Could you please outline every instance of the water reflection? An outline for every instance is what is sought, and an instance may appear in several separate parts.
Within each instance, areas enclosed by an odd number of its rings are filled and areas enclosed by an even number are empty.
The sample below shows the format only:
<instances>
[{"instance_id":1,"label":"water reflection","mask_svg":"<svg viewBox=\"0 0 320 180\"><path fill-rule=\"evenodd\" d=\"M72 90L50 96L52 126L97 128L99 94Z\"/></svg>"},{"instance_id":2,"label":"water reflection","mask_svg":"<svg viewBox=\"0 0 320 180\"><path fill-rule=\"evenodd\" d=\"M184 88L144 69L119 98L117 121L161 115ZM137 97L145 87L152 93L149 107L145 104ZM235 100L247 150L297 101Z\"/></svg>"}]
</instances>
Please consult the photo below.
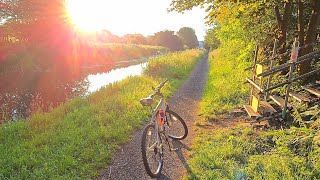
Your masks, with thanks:
<instances>
[{"instance_id":1,"label":"water reflection","mask_svg":"<svg viewBox=\"0 0 320 180\"><path fill-rule=\"evenodd\" d=\"M63 69L53 69L49 71L48 70L40 72L29 72L8 74L0 76L0 124L10 120L16 120L20 118L25 118L35 111L47 111L76 96L85 96L100 89L100 88L116 81L119 81L129 76L138 75L142 74L143 67L145 67L147 59L141 59L143 60L131 61L130 63L124 62L111 66L97 66L83 67L77 70Z\"/></svg>"},{"instance_id":2,"label":"water reflection","mask_svg":"<svg viewBox=\"0 0 320 180\"><path fill-rule=\"evenodd\" d=\"M88 75L87 79L88 81L88 88L87 93L91 93L94 92L98 90L102 87L111 83L122 80L129 76L139 75L142 74L143 68L147 66L145 65L148 63L141 63L143 64L134 65L124 68L114 69L109 72L105 73L92 74Z\"/></svg>"}]
</instances>

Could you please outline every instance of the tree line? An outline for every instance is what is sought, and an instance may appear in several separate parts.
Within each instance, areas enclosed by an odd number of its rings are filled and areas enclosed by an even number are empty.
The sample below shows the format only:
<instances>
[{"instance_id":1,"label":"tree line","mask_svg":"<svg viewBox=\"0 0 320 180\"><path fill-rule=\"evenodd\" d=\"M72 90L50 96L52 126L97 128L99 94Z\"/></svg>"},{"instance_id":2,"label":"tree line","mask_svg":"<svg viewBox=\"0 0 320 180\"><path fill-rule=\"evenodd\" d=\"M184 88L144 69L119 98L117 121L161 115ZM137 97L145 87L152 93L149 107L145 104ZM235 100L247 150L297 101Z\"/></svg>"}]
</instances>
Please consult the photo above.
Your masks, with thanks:
<instances>
[{"instance_id":1,"label":"tree line","mask_svg":"<svg viewBox=\"0 0 320 180\"><path fill-rule=\"evenodd\" d=\"M110 32L106 30L95 34L80 35L73 30L70 17L67 15L66 8L66 2L63 0L52 0L48 1L38 0L2 0L0 3L0 45L30 45L43 45L51 47L57 47L63 49L69 49L66 47L72 47L74 44L74 40L77 38L78 43L84 43L88 41L86 38L96 39L101 42L111 42L155 45L167 47L173 51L182 50L185 48L194 48L198 45L198 41L195 32L192 28L186 27L181 28L177 33L167 30L158 32L148 38L140 34L129 34L122 37L115 36Z\"/></svg>"},{"instance_id":2,"label":"tree line","mask_svg":"<svg viewBox=\"0 0 320 180\"><path fill-rule=\"evenodd\" d=\"M198 39L193 28L187 27L182 27L176 32L168 30L161 31L154 33L154 35L149 36L145 37L144 35L140 34L127 34L121 37L118 36L111 33L110 31L106 30L97 33L97 41L99 42L118 43L130 44L149 45L161 46L166 47L171 50L173 51L177 51L185 49L196 48L198 45Z\"/></svg>"},{"instance_id":3,"label":"tree line","mask_svg":"<svg viewBox=\"0 0 320 180\"><path fill-rule=\"evenodd\" d=\"M278 40L278 53L282 54L290 47L295 38L299 39L300 46L311 44L315 42L319 33L320 15L320 0L314 0L240 0L236 1L232 0L172 0L170 10L181 12L188 10L198 6L206 8L207 14L207 22L211 27L206 34L205 41L207 48L215 48L219 45L224 47L228 46L235 51L239 58L248 60L252 54L250 52L254 49L254 45L259 44L262 50L260 53L261 56L269 56L275 39ZM311 66L310 61L302 64L299 68L299 74L303 74L310 71ZM314 46L308 46L299 52L301 56L310 53ZM278 63L283 64L288 57L278 59Z\"/></svg>"}]
</instances>

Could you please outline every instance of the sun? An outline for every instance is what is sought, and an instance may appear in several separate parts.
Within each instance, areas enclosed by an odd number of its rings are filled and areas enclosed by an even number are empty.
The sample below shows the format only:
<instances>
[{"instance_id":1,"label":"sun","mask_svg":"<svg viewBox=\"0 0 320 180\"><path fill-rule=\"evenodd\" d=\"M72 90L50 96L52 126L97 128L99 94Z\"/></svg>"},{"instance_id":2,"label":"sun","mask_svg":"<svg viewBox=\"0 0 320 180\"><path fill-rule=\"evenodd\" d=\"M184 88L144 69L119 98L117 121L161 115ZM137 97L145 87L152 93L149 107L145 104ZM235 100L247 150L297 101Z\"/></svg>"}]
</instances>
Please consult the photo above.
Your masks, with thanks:
<instances>
[{"instance_id":1,"label":"sun","mask_svg":"<svg viewBox=\"0 0 320 180\"><path fill-rule=\"evenodd\" d=\"M108 1L104 0L67 0L66 5L67 11L72 23L75 27L81 31L85 31L89 32L98 31L103 29L103 25L106 18L105 15L106 15L105 11L109 4Z\"/></svg>"}]
</instances>

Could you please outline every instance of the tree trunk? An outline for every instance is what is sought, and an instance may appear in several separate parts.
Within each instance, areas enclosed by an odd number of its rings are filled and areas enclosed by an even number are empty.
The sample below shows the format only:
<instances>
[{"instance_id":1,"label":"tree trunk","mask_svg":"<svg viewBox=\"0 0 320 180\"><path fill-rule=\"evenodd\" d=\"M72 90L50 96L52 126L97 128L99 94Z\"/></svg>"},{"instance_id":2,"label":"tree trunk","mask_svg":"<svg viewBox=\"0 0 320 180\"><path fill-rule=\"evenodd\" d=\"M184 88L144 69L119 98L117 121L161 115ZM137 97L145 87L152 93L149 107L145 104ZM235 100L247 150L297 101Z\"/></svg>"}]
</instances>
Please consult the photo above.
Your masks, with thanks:
<instances>
[{"instance_id":1,"label":"tree trunk","mask_svg":"<svg viewBox=\"0 0 320 180\"><path fill-rule=\"evenodd\" d=\"M276 16L278 22L279 30L280 28L279 43L279 48L280 46L279 52L280 54L285 53L286 49L286 40L287 28L290 15L291 11L291 3L285 3L284 8L284 12L282 18L280 14L279 7L277 6L275 6L275 10ZM282 64L286 62L286 57L280 57L279 62L279 64Z\"/></svg>"},{"instance_id":2,"label":"tree trunk","mask_svg":"<svg viewBox=\"0 0 320 180\"><path fill-rule=\"evenodd\" d=\"M298 34L300 47L301 46L305 45L304 44L304 22L303 17L304 9L303 2L301 0L297 0L298 8ZM300 53L302 53L301 51Z\"/></svg>"},{"instance_id":3,"label":"tree trunk","mask_svg":"<svg viewBox=\"0 0 320 180\"><path fill-rule=\"evenodd\" d=\"M317 29L319 25L320 21L320 1L318 0L312 0L312 14L311 14L309 22L307 31L306 33L305 44L309 44L315 41L316 39L317 33ZM301 63L298 69L299 76L300 75L304 74L310 71L311 67L311 60L304 63ZM312 52L313 46L309 46L305 48L302 51L301 55L304 55L309 53Z\"/></svg>"}]
</instances>

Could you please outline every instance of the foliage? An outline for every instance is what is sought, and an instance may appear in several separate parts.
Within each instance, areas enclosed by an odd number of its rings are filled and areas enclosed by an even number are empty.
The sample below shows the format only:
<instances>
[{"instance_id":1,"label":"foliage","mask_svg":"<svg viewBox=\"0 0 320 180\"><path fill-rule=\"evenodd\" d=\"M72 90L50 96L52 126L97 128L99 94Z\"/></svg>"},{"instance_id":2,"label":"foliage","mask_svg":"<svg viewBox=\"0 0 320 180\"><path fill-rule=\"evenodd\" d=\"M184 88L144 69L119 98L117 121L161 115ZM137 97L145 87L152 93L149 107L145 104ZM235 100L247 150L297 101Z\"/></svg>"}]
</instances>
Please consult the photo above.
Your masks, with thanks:
<instances>
[{"instance_id":1,"label":"foliage","mask_svg":"<svg viewBox=\"0 0 320 180\"><path fill-rule=\"evenodd\" d=\"M84 98L76 98L59 106L48 113L39 113L35 114L26 120L4 124L0 129L0 179L88 179L99 175L100 170L108 164L113 154L119 146L128 141L131 133L147 119L147 109L143 109L138 99L146 96L152 92L151 87L156 85L165 78L169 78L169 82L164 88L164 94L167 96L173 93L186 77L192 69L196 61L200 59L204 52L199 50L192 50L184 52L172 54L160 59L153 59L145 72L161 71L168 76L156 76L151 77L146 75L131 77L108 86L95 93ZM184 74L176 77L167 71L175 71ZM173 62L170 64L154 63L158 61L163 62ZM190 54L192 58L187 58Z\"/></svg>"},{"instance_id":2,"label":"foliage","mask_svg":"<svg viewBox=\"0 0 320 180\"><path fill-rule=\"evenodd\" d=\"M253 42L260 45L264 51L263 56L267 56L268 55L265 50L272 48L272 43L276 38L279 43L279 54L284 53L286 49L296 37L299 37L300 45L311 43L315 41L320 23L320 1L316 0L309 0L305 1L301 0L295 1L289 0L274 0L270 1L260 0L239 1L227 0L219 0L215 1L207 0L172 0L170 10L173 11L183 12L197 6L206 7L207 15L207 23L212 26L216 30L218 38L222 44L229 45L230 41L237 39L241 42ZM311 70L310 61L299 66L299 74L303 74ZM309 53L313 50L311 45L301 51L301 55ZM280 58L278 62L281 64L288 60Z\"/></svg>"},{"instance_id":3,"label":"foliage","mask_svg":"<svg viewBox=\"0 0 320 180\"><path fill-rule=\"evenodd\" d=\"M0 10L1 16L6 20L7 30L6 32L15 37L21 41L28 42L33 44L42 43L50 44L54 44L58 42L64 44L60 41L69 42L71 36L69 28L70 28L69 20L65 9L65 1L61 0L42 1L40 0L5 0L1 2Z\"/></svg>"},{"instance_id":4,"label":"foliage","mask_svg":"<svg viewBox=\"0 0 320 180\"><path fill-rule=\"evenodd\" d=\"M123 41L123 43L130 44L147 44L147 40L146 37L145 37L141 34L128 34L126 35L125 35L122 37Z\"/></svg>"},{"instance_id":5,"label":"foliage","mask_svg":"<svg viewBox=\"0 0 320 180\"><path fill-rule=\"evenodd\" d=\"M172 53L168 56L157 58L157 61L152 61L148 63L148 67L151 67L148 69L146 69L145 73L153 77L163 77L161 78L169 77L173 77L179 79L183 77L187 76L191 69L188 69L194 67L194 63L192 66L189 65L190 63L188 59L194 59L198 57L199 55L199 50L191 49L193 50L188 50L188 53L181 54L180 52ZM177 69L176 70L176 66L185 66L185 68ZM161 70L165 67L166 71ZM192 62L196 63L196 60Z\"/></svg>"},{"instance_id":6,"label":"foliage","mask_svg":"<svg viewBox=\"0 0 320 180\"><path fill-rule=\"evenodd\" d=\"M1 84L0 93L0 125L7 121L21 117L27 117L31 114L38 111L42 111L46 112L63 102L68 100L73 97L84 95L88 87L88 82L86 78L89 74L94 74L109 71L115 68L124 67L144 62L151 56L156 57L167 53L168 49L162 47L156 46L116 44L97 43L86 47L80 47L66 58L62 58L47 48L41 47L26 48L0 62L0 80ZM15 113L13 116L13 110Z\"/></svg>"},{"instance_id":7,"label":"foliage","mask_svg":"<svg viewBox=\"0 0 320 180\"><path fill-rule=\"evenodd\" d=\"M43 71L49 69L66 69L68 68L76 70L80 70L80 66L96 65L97 64L101 65L104 64L112 65L119 61L129 60L161 54L167 52L166 48L157 46L131 45L112 43L86 43L81 45L79 41L75 43L76 44L71 50L67 48L68 52L57 52L56 49L52 49L47 46L39 46L26 47L22 45L7 48L3 53L5 56L0 62L0 75L5 72L7 73L11 71L30 72L36 69ZM72 66L69 64L72 63Z\"/></svg>"},{"instance_id":8,"label":"foliage","mask_svg":"<svg viewBox=\"0 0 320 180\"><path fill-rule=\"evenodd\" d=\"M278 130L262 132L256 132L250 128L237 127L232 129L216 129L208 134L208 132L203 133L196 139L192 154L193 158L190 161L190 174L189 179L239 179L243 178L248 179L320 179L320 151L319 140L315 137L319 136L316 131L304 128L293 128L282 131Z\"/></svg>"},{"instance_id":9,"label":"foliage","mask_svg":"<svg viewBox=\"0 0 320 180\"><path fill-rule=\"evenodd\" d=\"M209 29L208 29L205 36L204 41L204 45L205 49L210 50L217 49L219 47L220 43L220 41L218 39L215 31L217 31L213 28Z\"/></svg>"},{"instance_id":10,"label":"foliage","mask_svg":"<svg viewBox=\"0 0 320 180\"><path fill-rule=\"evenodd\" d=\"M195 30L189 27L184 27L180 28L178 32L177 33L177 34L181 39L184 45L185 45L189 48L196 48L198 45L198 41L197 37L195 33Z\"/></svg>"},{"instance_id":11,"label":"foliage","mask_svg":"<svg viewBox=\"0 0 320 180\"><path fill-rule=\"evenodd\" d=\"M231 50L231 46L230 49L225 48L216 50L209 54L209 73L208 80L203 97L201 104L201 108L202 112L207 117L212 117L218 114L224 113L228 112L235 107L245 103L247 96L249 88L247 86L243 86L242 84L247 74L243 69L250 64L246 61L242 62L233 59L240 55L232 52L228 55L224 54L229 50ZM230 55L233 54L233 56Z\"/></svg>"},{"instance_id":12,"label":"foliage","mask_svg":"<svg viewBox=\"0 0 320 180\"><path fill-rule=\"evenodd\" d=\"M170 31L166 30L167 31L162 31L155 33L155 35L153 37L153 43L158 46L161 46L169 48L172 51L176 51L183 50L183 45L181 40L178 36L174 34L174 31Z\"/></svg>"},{"instance_id":13,"label":"foliage","mask_svg":"<svg viewBox=\"0 0 320 180\"><path fill-rule=\"evenodd\" d=\"M116 35L112 34L110 31L106 30L101 30L101 31L97 33L97 39L96 37L97 41L96 39L97 42L106 43L119 43L123 40L121 38Z\"/></svg>"},{"instance_id":14,"label":"foliage","mask_svg":"<svg viewBox=\"0 0 320 180\"><path fill-rule=\"evenodd\" d=\"M188 162L189 164L189 179L281 179L320 179L320 161L319 107L316 106L303 113L299 112L292 114L296 122L301 126L283 130L276 130L256 131L251 128L239 127L230 126L226 121L227 128L222 128L214 124L212 130L210 127L210 122L197 121L195 125L199 125L197 136L192 147L191 158ZM217 115L230 112L230 110L245 104L248 98L249 88L243 82L248 73L243 70L251 65L250 58L253 55L245 49L252 49L254 44L246 45L232 42L240 42L235 38L231 40L225 39L225 43L229 41L227 48L224 43L216 50L209 54L210 71L207 84L201 104L201 113L209 120L213 119L218 120ZM209 127L208 129L202 128L203 122L205 127Z\"/></svg>"}]
</instances>

